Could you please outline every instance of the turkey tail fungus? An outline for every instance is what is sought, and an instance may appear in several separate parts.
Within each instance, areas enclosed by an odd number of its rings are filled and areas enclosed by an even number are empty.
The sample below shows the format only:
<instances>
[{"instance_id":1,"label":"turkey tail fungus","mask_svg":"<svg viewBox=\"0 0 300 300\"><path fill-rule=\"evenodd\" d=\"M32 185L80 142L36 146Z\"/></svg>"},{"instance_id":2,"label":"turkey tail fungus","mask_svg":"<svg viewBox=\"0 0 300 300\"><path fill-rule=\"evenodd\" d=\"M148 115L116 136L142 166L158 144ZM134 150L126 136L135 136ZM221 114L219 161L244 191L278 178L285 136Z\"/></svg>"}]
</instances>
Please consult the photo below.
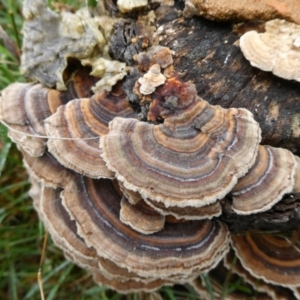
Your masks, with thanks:
<instances>
[{"instance_id":1,"label":"turkey tail fungus","mask_svg":"<svg viewBox=\"0 0 300 300\"><path fill-rule=\"evenodd\" d=\"M106 285L122 293L153 292L164 285L191 284L204 299L210 296L204 289L205 277L210 276L216 299L223 299L222 288L230 271L237 278L244 278L248 290L259 299L299 299L300 282L299 251L290 231L300 228L300 169L299 82L298 53L300 42L298 25L285 21L273 20L259 26L266 32L249 31L241 37L239 45L252 65L295 82L279 78L251 67L238 48L238 34L225 25L199 18L184 18L178 1L131 1L105 1L108 11L102 6L85 18L83 13L55 13L47 8L45 0L24 1L24 35L21 70L29 83L14 83L3 90L0 100L0 120L8 127L9 135L19 148L32 185L30 192L35 209L55 243L69 260L90 271L96 283ZM201 14L213 19L244 20L251 16L229 12L223 16L215 16L219 9L215 4L213 11L205 1L186 1L185 14ZM264 19L282 16L284 11L276 6ZM235 292L227 299L245 299L243 291ZM231 264L233 253L237 255L238 265ZM255 279L263 280L262 286L255 287ZM282 230L282 233L271 234L265 230ZM292 13L288 20L295 20Z\"/></svg>"}]
</instances>

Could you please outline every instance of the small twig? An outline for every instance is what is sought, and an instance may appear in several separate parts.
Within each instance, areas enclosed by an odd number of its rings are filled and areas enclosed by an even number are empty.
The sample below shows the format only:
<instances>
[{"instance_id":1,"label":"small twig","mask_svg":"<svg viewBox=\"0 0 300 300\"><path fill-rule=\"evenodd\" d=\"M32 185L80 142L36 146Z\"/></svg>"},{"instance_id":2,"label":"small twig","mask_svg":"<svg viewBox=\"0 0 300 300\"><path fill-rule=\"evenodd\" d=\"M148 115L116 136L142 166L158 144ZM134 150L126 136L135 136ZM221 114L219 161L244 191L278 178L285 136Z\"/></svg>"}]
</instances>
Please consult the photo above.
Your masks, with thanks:
<instances>
[{"instance_id":1,"label":"small twig","mask_svg":"<svg viewBox=\"0 0 300 300\"><path fill-rule=\"evenodd\" d=\"M45 256L46 249L48 237L48 232L46 232L44 238L43 247L42 249L42 253L40 261L39 269L37 274L37 278L40 291L41 299L41 300L45 300L43 288L42 273L42 268Z\"/></svg>"}]
</instances>

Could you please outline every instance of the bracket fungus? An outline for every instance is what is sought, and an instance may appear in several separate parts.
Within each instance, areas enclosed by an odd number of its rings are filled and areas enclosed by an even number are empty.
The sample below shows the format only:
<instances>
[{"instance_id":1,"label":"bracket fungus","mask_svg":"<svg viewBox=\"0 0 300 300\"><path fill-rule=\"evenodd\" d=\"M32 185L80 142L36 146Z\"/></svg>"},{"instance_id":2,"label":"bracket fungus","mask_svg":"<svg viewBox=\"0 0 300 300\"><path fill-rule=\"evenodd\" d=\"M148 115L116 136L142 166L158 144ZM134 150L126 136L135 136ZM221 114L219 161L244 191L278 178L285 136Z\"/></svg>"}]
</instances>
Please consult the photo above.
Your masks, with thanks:
<instances>
[{"instance_id":1,"label":"bracket fungus","mask_svg":"<svg viewBox=\"0 0 300 300\"><path fill-rule=\"evenodd\" d=\"M141 200L136 205L131 205L125 197L122 197L121 202L120 219L123 223L128 225L137 231L146 234L150 234L162 230L164 226L165 222L165 217L149 206L145 201Z\"/></svg>"},{"instance_id":2,"label":"bracket fungus","mask_svg":"<svg viewBox=\"0 0 300 300\"><path fill-rule=\"evenodd\" d=\"M294 181L293 193L300 193L300 158L297 156L295 156L296 160L296 165L297 165L295 174Z\"/></svg>"},{"instance_id":3,"label":"bracket fungus","mask_svg":"<svg viewBox=\"0 0 300 300\"><path fill-rule=\"evenodd\" d=\"M41 156L44 152L46 148L46 139L34 138L30 138L25 134L46 136L43 120L56 111L57 107L63 103L58 96L59 92L54 90L50 90L39 84L35 85L22 83L14 83L2 91L2 95L0 99L0 118L10 126L9 134L12 140L18 144L21 148L32 156Z\"/></svg>"},{"instance_id":4,"label":"bracket fungus","mask_svg":"<svg viewBox=\"0 0 300 300\"><path fill-rule=\"evenodd\" d=\"M244 268L241 262L235 255L234 251L232 249L225 257L223 261L225 267L233 273L236 274L244 279L244 281L250 284L254 290L268 295L270 299L283 300L290 300L295 298L293 294L293 289L288 288L268 283L263 280L253 276L251 273Z\"/></svg>"},{"instance_id":5,"label":"bracket fungus","mask_svg":"<svg viewBox=\"0 0 300 300\"><path fill-rule=\"evenodd\" d=\"M238 258L240 259L242 265L246 269L255 277L260 278L267 282L282 286L291 287L295 287L299 286L300 274L300 270L299 263L300 253L298 248L289 237L273 234L263 233L265 234L246 233L244 234L231 234L232 245Z\"/></svg>"},{"instance_id":6,"label":"bracket fungus","mask_svg":"<svg viewBox=\"0 0 300 300\"><path fill-rule=\"evenodd\" d=\"M280 148L275 148L268 146L260 146L255 162L246 175L240 179L232 191L233 201L233 210L239 214L247 214L261 212L269 209L277 202L281 200L284 194L292 192L294 185L294 178L296 171L296 160L294 155L288 150Z\"/></svg>"},{"instance_id":7,"label":"bracket fungus","mask_svg":"<svg viewBox=\"0 0 300 300\"><path fill-rule=\"evenodd\" d=\"M55 113L58 107L77 97L89 97L91 88L95 81L95 77L91 76L87 73L87 68L80 68L79 70L71 73L66 84L68 89L65 92L47 88L40 84L24 83L15 83L10 85L2 91L0 99L0 119L9 126L9 135L13 141L17 143L19 147L25 151L31 156L36 157L41 156L45 152L47 139L44 124L44 120L51 115ZM82 82L84 77L85 83Z\"/></svg>"},{"instance_id":8,"label":"bracket fungus","mask_svg":"<svg viewBox=\"0 0 300 300\"><path fill-rule=\"evenodd\" d=\"M41 197L35 200L35 206L41 218L44 222L47 229L50 233L56 245L63 250L66 257L82 267L88 268L93 274L96 282L105 284L121 292L131 292L143 290L151 291L164 284L168 284L168 281L161 280L156 278L143 278L120 267L114 263L98 256L94 248L87 246L84 240L78 235L77 231L76 222L72 220L62 204L60 196L62 189L55 189L48 187L42 187Z\"/></svg>"},{"instance_id":9,"label":"bracket fungus","mask_svg":"<svg viewBox=\"0 0 300 300\"><path fill-rule=\"evenodd\" d=\"M75 174L73 171L64 167L46 150L43 155L39 157L32 157L22 150L23 158L23 162L26 169L30 176L43 185L54 188L61 187L65 186L72 178Z\"/></svg>"},{"instance_id":10,"label":"bracket fungus","mask_svg":"<svg viewBox=\"0 0 300 300\"><path fill-rule=\"evenodd\" d=\"M172 105L164 102L155 111L162 110L160 114L164 119L164 124L155 125L133 119L117 117L109 123L109 132L100 141L100 147L103 152L102 156L110 170L116 173L116 177L128 189L139 192L144 199L148 198L163 203L166 207L173 206L183 207L188 206L201 207L212 203L225 196L233 187L236 183L238 178L244 175L253 164L257 152L260 139L260 130L251 113L243 109L226 109L216 106L212 106L198 97L194 88L178 80L172 80L168 79L162 88L153 95L162 99L168 99L172 96L178 97L176 114Z\"/></svg>"},{"instance_id":11,"label":"bracket fungus","mask_svg":"<svg viewBox=\"0 0 300 300\"><path fill-rule=\"evenodd\" d=\"M240 46L242 51L246 58L250 61L251 65L265 71L271 71L278 76L290 80L300 81L300 26L283 20L277 19L266 22L265 27L266 32L260 33L253 31L246 32L240 39Z\"/></svg>"},{"instance_id":12,"label":"bracket fungus","mask_svg":"<svg viewBox=\"0 0 300 300\"><path fill-rule=\"evenodd\" d=\"M161 69L159 64L153 64L149 69L149 70L143 77L139 78L138 82L141 84L140 88L140 92L145 95L146 95L150 94L154 92L156 87L161 85L165 82L166 78L162 73L161 75Z\"/></svg>"},{"instance_id":13,"label":"bracket fungus","mask_svg":"<svg viewBox=\"0 0 300 300\"><path fill-rule=\"evenodd\" d=\"M110 180L104 179L93 180L87 177L81 177L65 188L62 193L63 205L69 213L72 219L76 221L78 234L83 237L88 246L93 246L96 250L98 255L112 261L122 267L143 277L154 276L165 280L175 275L183 281L194 273L210 269L221 259L228 249L229 236L226 226L217 221L189 221L182 223L166 223L164 229L155 234L145 235L137 232L119 220L120 202L120 197Z\"/></svg>"},{"instance_id":14,"label":"bracket fungus","mask_svg":"<svg viewBox=\"0 0 300 300\"><path fill-rule=\"evenodd\" d=\"M188 206L183 207L173 206L166 207L162 202L155 201L152 199L145 199L144 201L151 207L162 215L173 216L177 219L193 220L210 219L214 217L220 216L222 212L222 208L221 207L220 202L215 202L211 204L200 207Z\"/></svg>"},{"instance_id":15,"label":"bracket fungus","mask_svg":"<svg viewBox=\"0 0 300 300\"><path fill-rule=\"evenodd\" d=\"M129 105L125 95L119 89L115 89L109 94L104 92L96 94L90 98L85 98L75 99L71 101L65 106L61 106L55 114L45 120L45 127L48 134L53 138L48 141L49 150L65 167L70 168L81 174L84 174L94 178L106 177L111 178L115 175L108 169L100 156L101 152L98 145L99 144L98 137L100 138L108 132L108 124L115 116L136 117L136 114Z\"/></svg>"},{"instance_id":16,"label":"bracket fungus","mask_svg":"<svg viewBox=\"0 0 300 300\"><path fill-rule=\"evenodd\" d=\"M30 194L34 200L34 206L57 246L61 248L68 259L90 270L95 281L124 293L136 291L153 291L164 285L191 282L202 273L213 270L217 290L224 279L222 260L228 252L232 234L232 245L243 265L252 275L277 285L284 285L296 290L300 277L298 268L299 254L285 239L268 235L256 236L252 234L239 235L229 232L227 225L218 218L224 214L224 202L228 200L230 208L241 218L271 209L286 193L300 193L300 159L288 150L261 144L261 129L253 114L245 108L224 108L205 101L198 95L195 85L173 66L173 49L159 45L161 29L157 29L152 42L150 38L156 29L152 24L154 12L140 18L138 22L148 23L126 31L135 20L119 19L115 8L116 22L107 16L107 30L94 18L68 13L57 14L47 9L46 2L41 0L26 1L24 8L25 21L22 69L27 79L41 83L13 84L2 91L0 102L0 119L9 126L10 136L20 149L32 184ZM287 22L275 20L267 23L265 34L247 33L241 40L241 47L247 44L258 52L262 49L279 59L270 68L268 58L263 57L264 69L291 71L290 79L299 79L298 70L291 68L285 58L297 61L299 48L298 27ZM154 4L147 1L116 1L120 13L137 12L140 7L143 12L161 5L163 11L170 8L159 1ZM247 39L247 34L255 36L253 43ZM121 60L112 62L110 54ZM278 38L268 43L269 36ZM182 15L178 10L174 15Z\"/></svg>"}]
</instances>

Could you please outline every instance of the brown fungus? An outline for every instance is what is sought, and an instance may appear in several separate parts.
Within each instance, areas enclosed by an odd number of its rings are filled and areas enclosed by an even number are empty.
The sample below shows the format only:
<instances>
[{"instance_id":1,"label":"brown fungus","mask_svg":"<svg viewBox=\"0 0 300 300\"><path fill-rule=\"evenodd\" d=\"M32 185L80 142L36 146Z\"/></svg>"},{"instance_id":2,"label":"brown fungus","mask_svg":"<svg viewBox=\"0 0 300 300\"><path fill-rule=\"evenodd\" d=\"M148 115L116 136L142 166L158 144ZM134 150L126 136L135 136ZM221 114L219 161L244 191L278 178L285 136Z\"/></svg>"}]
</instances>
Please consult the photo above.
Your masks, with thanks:
<instances>
[{"instance_id":1,"label":"brown fungus","mask_svg":"<svg viewBox=\"0 0 300 300\"><path fill-rule=\"evenodd\" d=\"M41 221L44 222L43 217L40 210L40 204L42 188L43 188L42 184L33 177L29 176L29 178L31 186L29 190L29 196L32 198L33 202L33 206L37 213Z\"/></svg>"},{"instance_id":2,"label":"brown fungus","mask_svg":"<svg viewBox=\"0 0 300 300\"><path fill-rule=\"evenodd\" d=\"M224 109L218 106L212 106L197 96L194 89L194 94L182 94L176 92L183 86L187 86L186 90L190 91L189 85L176 81L179 88L170 88L168 81L153 95L162 99L178 96L176 103L179 110L174 110L172 104L163 103L157 110L164 119L164 124L155 125L133 119L128 119L117 117L109 123L109 133L100 139L100 147L103 152L102 156L110 170L116 173L116 178L124 184L125 188L139 192L143 198L165 203L165 207L174 206L182 207L189 206L201 207L212 203L224 197L233 187L236 183L238 178L245 175L248 170L254 163L260 139L260 130L251 113L244 109ZM170 81L170 85L174 87L174 82Z\"/></svg>"},{"instance_id":3,"label":"brown fungus","mask_svg":"<svg viewBox=\"0 0 300 300\"><path fill-rule=\"evenodd\" d=\"M45 126L47 133L53 138L48 141L49 151L54 155L61 164L68 168L72 169L78 173L86 175L95 178L105 177L109 178L113 178L114 174L108 169L100 156L101 152L99 148L99 139L109 131L107 125L115 116L132 117L136 117L135 113L130 106L125 96L120 88L116 88L110 93L98 93L90 98L75 99L66 105L59 108L58 111L45 121Z\"/></svg>"},{"instance_id":4,"label":"brown fungus","mask_svg":"<svg viewBox=\"0 0 300 300\"><path fill-rule=\"evenodd\" d=\"M2 95L0 99L0 119L6 123L10 127L9 131L9 135L13 141L17 143L20 147L30 155L36 157L43 155L46 148L46 139L32 137L32 135L42 136L45 137L46 133L44 127L44 119L46 118L56 111L57 107L62 104L58 91L48 89L39 84L35 85L23 83L15 83L10 85L2 91Z\"/></svg>"},{"instance_id":5,"label":"brown fungus","mask_svg":"<svg viewBox=\"0 0 300 300\"><path fill-rule=\"evenodd\" d=\"M259 233L247 233L243 234L231 234L232 245L238 258L240 259L242 265L246 269L255 277L260 278L269 283L287 287L298 287L300 280L300 253L298 247L290 237L277 234Z\"/></svg>"},{"instance_id":6,"label":"brown fungus","mask_svg":"<svg viewBox=\"0 0 300 300\"><path fill-rule=\"evenodd\" d=\"M81 68L79 70L70 72L66 76L66 82L67 90L63 91L58 91L54 89L48 89L40 84L18 83L11 84L2 91L0 99L0 120L5 124L9 126L9 135L14 142L23 150L33 157L42 156L46 148L47 135L44 126L44 120L51 115L56 112L58 107L77 97L89 97L91 94L91 88L96 81L95 77L89 75L89 68Z\"/></svg>"},{"instance_id":7,"label":"brown fungus","mask_svg":"<svg viewBox=\"0 0 300 300\"><path fill-rule=\"evenodd\" d=\"M105 284L114 289L124 293L134 292L147 290L151 291L156 289L165 284L173 284L172 281L167 281L149 277L150 278L144 278L130 272L126 269L120 267L113 262L98 256L94 248L87 246L85 242L77 233L76 221L72 220L62 204L60 196L62 189L44 188L42 190L40 202L38 207L38 211L43 221L53 240L58 247L62 249L66 257L73 262L82 267L90 269L96 282ZM126 283L132 283L130 284L126 286Z\"/></svg>"},{"instance_id":8,"label":"brown fungus","mask_svg":"<svg viewBox=\"0 0 300 300\"><path fill-rule=\"evenodd\" d=\"M230 250L223 260L224 266L233 273L238 275L242 277L244 281L248 283L252 286L254 290L260 293L264 293L268 294L271 299L282 300L289 300L294 299L291 289L268 283L263 280L253 276L253 275L244 268L240 261L235 255L234 251Z\"/></svg>"},{"instance_id":9,"label":"brown fungus","mask_svg":"<svg viewBox=\"0 0 300 300\"><path fill-rule=\"evenodd\" d=\"M128 278L124 280L110 279L108 279L99 272L95 272L94 274L93 272L93 278L96 283L107 286L121 293L133 293L141 291L148 292L153 292L159 288L164 285L171 285L174 283L171 283L165 280L159 279L155 279L152 281L148 282L144 282L137 280L135 280Z\"/></svg>"},{"instance_id":10,"label":"brown fungus","mask_svg":"<svg viewBox=\"0 0 300 300\"><path fill-rule=\"evenodd\" d=\"M52 238L56 245L68 254L69 259L83 267L91 269L98 270L98 262L96 258L97 256L95 249L86 246L84 240L77 235L76 223L71 219L61 203L60 194L62 190L61 188L54 189L49 187L42 188L42 191L39 209L40 213L43 217L44 223Z\"/></svg>"},{"instance_id":11,"label":"brown fungus","mask_svg":"<svg viewBox=\"0 0 300 300\"><path fill-rule=\"evenodd\" d=\"M63 205L77 224L78 234L84 239L86 244L95 248L99 256L112 261L119 266L137 274L142 277L155 277L165 279L174 278L179 281L183 281L198 272L205 271L215 266L228 250L228 234L226 226L217 221L190 221L182 223L166 223L164 229L151 235L144 235L133 230L119 220L120 202L120 196L115 190L111 181L106 179L93 180L86 177L82 177L68 185L62 193Z\"/></svg>"},{"instance_id":12,"label":"brown fungus","mask_svg":"<svg viewBox=\"0 0 300 300\"><path fill-rule=\"evenodd\" d=\"M68 184L68 182L74 179L75 174L72 170L64 168L47 150L43 155L39 157L32 157L22 150L23 158L23 163L27 170L28 174L33 178L45 186L55 188L59 187L63 187Z\"/></svg>"},{"instance_id":13,"label":"brown fungus","mask_svg":"<svg viewBox=\"0 0 300 300\"><path fill-rule=\"evenodd\" d=\"M155 64L159 64L160 67L164 69L173 64L172 52L168 47L164 47L157 45L150 50L146 52L141 52L136 55L135 58L139 65L138 66L139 70L143 71L147 71L150 67L151 66Z\"/></svg>"},{"instance_id":14,"label":"brown fungus","mask_svg":"<svg viewBox=\"0 0 300 300\"><path fill-rule=\"evenodd\" d=\"M266 32L260 33L253 31L246 32L240 39L240 46L242 51L246 58L250 61L251 65L265 71L271 71L278 76L290 80L300 81L300 25L277 19L268 22L265 24Z\"/></svg>"},{"instance_id":15,"label":"brown fungus","mask_svg":"<svg viewBox=\"0 0 300 300\"><path fill-rule=\"evenodd\" d=\"M140 194L131 190L126 189L122 183L123 182L118 181L118 184L121 191L125 197L126 197L130 204L134 205L138 203L142 198Z\"/></svg>"},{"instance_id":16,"label":"brown fungus","mask_svg":"<svg viewBox=\"0 0 300 300\"><path fill-rule=\"evenodd\" d=\"M296 169L296 165L295 156L288 150L280 148L275 148L268 146L259 146L259 150L254 164L245 176L239 179L237 185L232 189L233 202L232 209L239 214L248 214L260 212L268 210L276 203L281 200L284 194L292 192L294 185L294 176Z\"/></svg>"},{"instance_id":17,"label":"brown fungus","mask_svg":"<svg viewBox=\"0 0 300 300\"><path fill-rule=\"evenodd\" d=\"M165 217L152 208L148 205L142 200L135 205L131 205L125 197L122 197L121 201L120 218L123 223L128 225L135 230L144 234L151 234L158 231L162 230L164 226L165 222Z\"/></svg>"},{"instance_id":18,"label":"brown fungus","mask_svg":"<svg viewBox=\"0 0 300 300\"><path fill-rule=\"evenodd\" d=\"M207 219L211 219L214 217L220 216L222 212L222 209L219 201L215 202L211 204L200 207L188 206L183 207L173 206L166 207L163 202L158 202L153 200L145 199L145 202L151 207L161 214L168 216L173 216L177 219L196 220Z\"/></svg>"}]
</instances>

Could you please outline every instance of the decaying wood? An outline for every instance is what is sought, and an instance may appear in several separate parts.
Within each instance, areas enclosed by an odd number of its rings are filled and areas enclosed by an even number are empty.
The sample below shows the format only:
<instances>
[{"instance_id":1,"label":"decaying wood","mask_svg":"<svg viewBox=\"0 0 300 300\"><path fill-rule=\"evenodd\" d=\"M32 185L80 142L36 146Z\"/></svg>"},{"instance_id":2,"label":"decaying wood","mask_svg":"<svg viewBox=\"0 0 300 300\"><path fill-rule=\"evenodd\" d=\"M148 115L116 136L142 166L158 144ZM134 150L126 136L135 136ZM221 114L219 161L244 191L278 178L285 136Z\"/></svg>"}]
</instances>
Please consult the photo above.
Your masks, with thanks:
<instances>
[{"instance_id":1,"label":"decaying wood","mask_svg":"<svg viewBox=\"0 0 300 300\"><path fill-rule=\"evenodd\" d=\"M265 212L249 215L239 215L233 212L231 205L231 201L230 196L221 201L222 209L222 214L219 218L226 223L232 232L244 232L250 230L275 231L285 231L292 230L300 228L300 194L291 194L285 196L280 202L275 205L269 210Z\"/></svg>"},{"instance_id":2,"label":"decaying wood","mask_svg":"<svg viewBox=\"0 0 300 300\"><path fill-rule=\"evenodd\" d=\"M186 13L204 16L213 20L250 20L259 19L268 20L278 18L286 19L296 23L300 22L298 11L299 9L299 2L296 0L262 0L258 1L236 0L212 0L208 1L204 0L186 0L186 6L190 8L190 12L188 8Z\"/></svg>"}]
</instances>

